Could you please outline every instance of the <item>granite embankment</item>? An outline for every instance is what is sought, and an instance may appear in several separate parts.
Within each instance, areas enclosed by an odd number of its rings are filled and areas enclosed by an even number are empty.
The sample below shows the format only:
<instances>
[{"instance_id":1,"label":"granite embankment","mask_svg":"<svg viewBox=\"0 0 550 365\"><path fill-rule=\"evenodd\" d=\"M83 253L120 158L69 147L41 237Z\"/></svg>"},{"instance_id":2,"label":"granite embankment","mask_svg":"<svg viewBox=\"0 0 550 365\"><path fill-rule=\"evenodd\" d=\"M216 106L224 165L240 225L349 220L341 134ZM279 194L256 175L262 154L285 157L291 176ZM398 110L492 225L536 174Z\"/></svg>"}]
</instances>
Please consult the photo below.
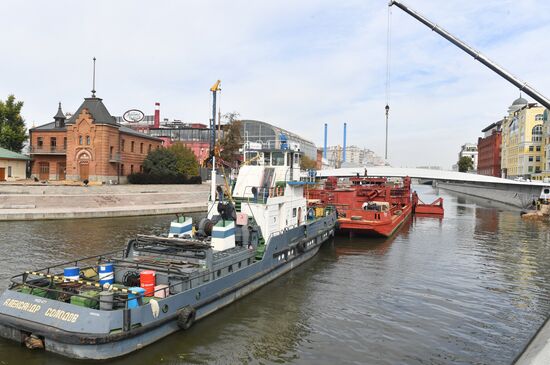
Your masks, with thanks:
<instances>
[{"instance_id":1,"label":"granite embankment","mask_svg":"<svg viewBox=\"0 0 550 365\"><path fill-rule=\"evenodd\" d=\"M19 185L2 185L0 187L0 220L24 220L90 218L167 214L178 213L198 213L206 211L206 204L209 194L209 185L117 185L95 186Z\"/></svg>"}]
</instances>

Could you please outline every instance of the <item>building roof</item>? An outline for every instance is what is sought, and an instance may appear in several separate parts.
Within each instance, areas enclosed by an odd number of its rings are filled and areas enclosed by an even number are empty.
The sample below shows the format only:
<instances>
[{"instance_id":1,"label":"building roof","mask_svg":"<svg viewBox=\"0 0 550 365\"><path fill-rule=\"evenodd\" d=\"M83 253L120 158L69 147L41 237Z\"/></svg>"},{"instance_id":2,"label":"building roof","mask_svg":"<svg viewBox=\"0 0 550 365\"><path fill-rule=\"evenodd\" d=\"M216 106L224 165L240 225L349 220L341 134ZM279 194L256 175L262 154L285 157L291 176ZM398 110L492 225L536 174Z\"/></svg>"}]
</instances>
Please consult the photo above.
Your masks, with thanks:
<instances>
[{"instance_id":1,"label":"building roof","mask_svg":"<svg viewBox=\"0 0 550 365\"><path fill-rule=\"evenodd\" d=\"M524 105L528 104L528 101L520 96L520 97L513 102L512 105Z\"/></svg>"},{"instance_id":2,"label":"building roof","mask_svg":"<svg viewBox=\"0 0 550 365\"><path fill-rule=\"evenodd\" d=\"M119 126L119 130L122 134L123 133L143 138L145 138L157 141L163 141L163 139L154 137L137 131L131 128L124 126L120 125L116 125Z\"/></svg>"},{"instance_id":3,"label":"building roof","mask_svg":"<svg viewBox=\"0 0 550 365\"><path fill-rule=\"evenodd\" d=\"M493 123L481 130L483 131L480 132L486 132L496 127L500 127L502 124L504 120L500 120L498 121Z\"/></svg>"},{"instance_id":4,"label":"building roof","mask_svg":"<svg viewBox=\"0 0 550 365\"><path fill-rule=\"evenodd\" d=\"M66 118L62 111L61 104L61 102L59 102L58 110L55 116L54 115L54 120L60 119L65 120Z\"/></svg>"},{"instance_id":5,"label":"building roof","mask_svg":"<svg viewBox=\"0 0 550 365\"><path fill-rule=\"evenodd\" d=\"M101 98L93 97L85 98L84 101L74 114L69 119L67 122L69 124L74 124L79 116L83 109L87 109L90 114L94 120L94 124L108 124L117 125L116 120L109 112L103 103Z\"/></svg>"},{"instance_id":6,"label":"building roof","mask_svg":"<svg viewBox=\"0 0 550 365\"><path fill-rule=\"evenodd\" d=\"M25 155L8 150L0 147L0 159L7 159L14 160L12 159L19 160L30 160L30 157L29 157Z\"/></svg>"},{"instance_id":7,"label":"building roof","mask_svg":"<svg viewBox=\"0 0 550 365\"><path fill-rule=\"evenodd\" d=\"M56 127L56 125L55 121L53 122L47 123L43 125L36 127L30 129L30 131L66 131L66 127Z\"/></svg>"}]
</instances>

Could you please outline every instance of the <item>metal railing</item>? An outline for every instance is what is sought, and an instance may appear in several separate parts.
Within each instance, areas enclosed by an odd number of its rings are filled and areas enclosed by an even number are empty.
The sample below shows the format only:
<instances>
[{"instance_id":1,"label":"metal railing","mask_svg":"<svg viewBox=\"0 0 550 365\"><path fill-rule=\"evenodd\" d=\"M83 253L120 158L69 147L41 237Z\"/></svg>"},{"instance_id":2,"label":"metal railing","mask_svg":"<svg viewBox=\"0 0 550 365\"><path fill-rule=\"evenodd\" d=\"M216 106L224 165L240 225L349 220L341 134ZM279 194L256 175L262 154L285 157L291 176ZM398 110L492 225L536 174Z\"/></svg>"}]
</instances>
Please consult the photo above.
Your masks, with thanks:
<instances>
[{"instance_id":1,"label":"metal railing","mask_svg":"<svg viewBox=\"0 0 550 365\"><path fill-rule=\"evenodd\" d=\"M39 146L35 145L33 146L29 146L29 149L30 153L39 154L65 154L67 150L67 146L43 146L45 145Z\"/></svg>"}]
</instances>

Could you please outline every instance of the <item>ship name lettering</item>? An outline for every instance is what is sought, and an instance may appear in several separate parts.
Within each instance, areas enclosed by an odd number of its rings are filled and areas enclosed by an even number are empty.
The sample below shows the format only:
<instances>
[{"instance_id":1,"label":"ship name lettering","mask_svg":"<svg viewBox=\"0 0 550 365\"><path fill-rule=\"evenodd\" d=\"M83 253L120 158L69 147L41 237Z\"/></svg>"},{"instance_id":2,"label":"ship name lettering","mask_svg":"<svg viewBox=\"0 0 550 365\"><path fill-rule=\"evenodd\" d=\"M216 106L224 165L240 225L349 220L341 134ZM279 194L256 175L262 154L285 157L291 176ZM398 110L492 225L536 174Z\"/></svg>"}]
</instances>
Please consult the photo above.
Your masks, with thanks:
<instances>
[{"instance_id":1,"label":"ship name lettering","mask_svg":"<svg viewBox=\"0 0 550 365\"><path fill-rule=\"evenodd\" d=\"M48 308L45 313L45 316L65 321L75 323L79 316L79 314L70 312L63 311L58 309Z\"/></svg>"},{"instance_id":2,"label":"ship name lettering","mask_svg":"<svg viewBox=\"0 0 550 365\"><path fill-rule=\"evenodd\" d=\"M6 299L3 305L7 307L17 309L22 311L26 311L31 313L35 313L39 311L42 307L40 305L27 302L19 300L11 299Z\"/></svg>"}]
</instances>

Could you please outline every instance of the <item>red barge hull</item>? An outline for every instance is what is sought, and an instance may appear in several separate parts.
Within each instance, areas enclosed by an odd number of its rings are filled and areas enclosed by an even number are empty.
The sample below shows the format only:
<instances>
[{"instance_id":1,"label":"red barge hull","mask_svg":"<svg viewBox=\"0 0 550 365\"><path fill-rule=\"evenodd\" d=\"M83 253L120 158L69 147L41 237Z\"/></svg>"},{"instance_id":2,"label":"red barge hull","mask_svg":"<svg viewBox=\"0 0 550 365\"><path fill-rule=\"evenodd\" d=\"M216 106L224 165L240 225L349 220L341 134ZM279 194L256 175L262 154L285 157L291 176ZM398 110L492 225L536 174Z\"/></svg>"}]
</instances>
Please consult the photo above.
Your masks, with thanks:
<instances>
[{"instance_id":1,"label":"red barge hull","mask_svg":"<svg viewBox=\"0 0 550 365\"><path fill-rule=\"evenodd\" d=\"M409 177L404 178L402 184L397 185L388 182L386 178L378 178L356 177L350 179L350 185L345 187L338 187L336 177L328 177L323 188L310 189L306 191L306 197L311 201L318 201L322 204L328 204L336 207L338 214L338 231L353 234L378 235L388 237L394 234L402 224L410 217L417 202L416 194L411 194Z\"/></svg>"}]
</instances>

